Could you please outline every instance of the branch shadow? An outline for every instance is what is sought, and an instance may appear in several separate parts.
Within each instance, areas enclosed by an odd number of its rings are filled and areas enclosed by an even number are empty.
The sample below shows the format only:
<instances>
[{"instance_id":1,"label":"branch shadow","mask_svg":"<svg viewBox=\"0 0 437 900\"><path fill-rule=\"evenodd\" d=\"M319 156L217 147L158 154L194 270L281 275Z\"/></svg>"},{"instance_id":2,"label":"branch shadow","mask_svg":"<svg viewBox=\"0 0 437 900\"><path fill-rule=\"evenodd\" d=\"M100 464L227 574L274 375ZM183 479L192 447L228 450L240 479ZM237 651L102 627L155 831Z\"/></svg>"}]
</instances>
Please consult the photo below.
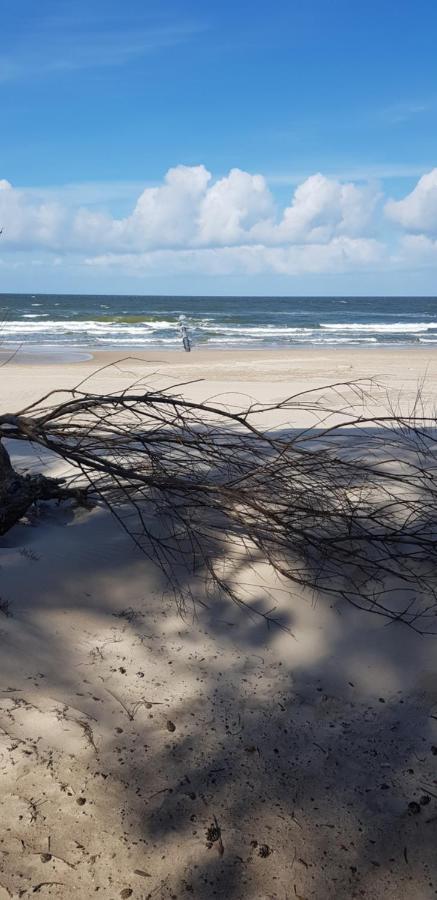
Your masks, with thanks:
<instances>
[{"instance_id":1,"label":"branch shadow","mask_svg":"<svg viewBox=\"0 0 437 900\"><path fill-rule=\"evenodd\" d=\"M245 569L245 560L238 560L233 576L246 584L253 610L264 613L274 600L282 628L269 627L264 618L234 605L226 593L198 596L204 573L178 569L180 584L195 604L181 611L169 594L166 575L140 554L108 514L99 510L81 514L48 508L36 524L17 525L0 544L1 592L12 614L0 618L0 766L3 782L0 846L0 885L10 896L28 896L46 879L48 896L89 896L98 889L104 897L172 898L189 897L243 900L326 898L430 898L437 893L436 831L437 825L437 669L434 637L422 637L398 622L385 627L376 617L309 590L286 587L266 568Z\"/></svg>"}]
</instances>

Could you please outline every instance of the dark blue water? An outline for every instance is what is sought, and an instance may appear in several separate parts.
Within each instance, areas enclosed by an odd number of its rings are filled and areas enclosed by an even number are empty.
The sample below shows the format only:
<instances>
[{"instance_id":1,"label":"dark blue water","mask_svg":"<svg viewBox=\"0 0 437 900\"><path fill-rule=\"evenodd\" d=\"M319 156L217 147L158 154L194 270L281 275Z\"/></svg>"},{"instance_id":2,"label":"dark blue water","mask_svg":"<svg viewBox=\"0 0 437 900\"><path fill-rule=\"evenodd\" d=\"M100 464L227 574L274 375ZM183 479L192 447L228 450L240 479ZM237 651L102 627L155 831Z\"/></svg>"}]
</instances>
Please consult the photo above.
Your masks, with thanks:
<instances>
[{"instance_id":1,"label":"dark blue water","mask_svg":"<svg viewBox=\"0 0 437 900\"><path fill-rule=\"evenodd\" d=\"M57 295L14 295L0 294L0 340L2 344L23 344L35 347L64 346L84 348L166 348L179 347L181 343L179 330L180 316L184 317L194 348L278 348L308 346L335 346L375 347L383 345L398 346L437 346L437 298L410 297L388 298L308 297L302 298L252 297L169 297Z\"/></svg>"}]
</instances>

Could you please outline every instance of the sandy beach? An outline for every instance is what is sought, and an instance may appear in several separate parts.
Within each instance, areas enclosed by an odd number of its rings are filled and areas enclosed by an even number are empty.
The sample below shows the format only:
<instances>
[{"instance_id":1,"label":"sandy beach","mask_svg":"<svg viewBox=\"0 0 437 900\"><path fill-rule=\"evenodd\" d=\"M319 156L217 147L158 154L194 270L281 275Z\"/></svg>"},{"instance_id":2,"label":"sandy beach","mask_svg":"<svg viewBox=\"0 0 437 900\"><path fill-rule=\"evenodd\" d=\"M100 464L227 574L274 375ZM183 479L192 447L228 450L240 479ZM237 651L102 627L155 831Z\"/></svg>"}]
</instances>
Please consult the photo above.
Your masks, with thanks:
<instances>
[{"instance_id":1,"label":"sandy beach","mask_svg":"<svg viewBox=\"0 0 437 900\"><path fill-rule=\"evenodd\" d=\"M268 569L248 579L250 599L260 608L272 594L290 631L268 629L265 622L219 597L180 616L158 569L138 551L107 512L47 506L0 539L0 771L1 777L0 898L40 895L67 898L221 898L225 900L347 900L351 898L429 900L437 894L436 834L437 822L437 638L420 636L400 624L392 624L304 591L285 591ZM0 411L15 412L52 389L68 389L91 376L92 390L119 391L140 377L160 388L176 384L185 397L239 405L249 396L264 403L331 383L374 378L377 402L383 402L386 389L408 408L421 385L425 402L433 404L436 390L437 356L427 349L312 350L284 351L134 352L129 360L109 351L71 362L20 352L0 370ZM39 468L40 459L19 447L12 447L16 467Z\"/></svg>"}]
</instances>

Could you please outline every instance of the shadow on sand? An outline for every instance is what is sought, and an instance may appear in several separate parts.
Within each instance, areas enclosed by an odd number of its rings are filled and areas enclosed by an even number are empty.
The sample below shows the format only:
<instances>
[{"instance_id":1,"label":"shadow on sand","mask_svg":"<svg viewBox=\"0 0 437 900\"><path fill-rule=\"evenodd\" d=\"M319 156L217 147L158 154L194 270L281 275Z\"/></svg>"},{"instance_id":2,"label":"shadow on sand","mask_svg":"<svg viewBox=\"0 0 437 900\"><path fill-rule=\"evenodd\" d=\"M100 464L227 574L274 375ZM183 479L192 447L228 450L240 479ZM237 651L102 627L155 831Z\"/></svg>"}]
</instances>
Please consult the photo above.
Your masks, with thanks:
<instances>
[{"instance_id":1,"label":"shadow on sand","mask_svg":"<svg viewBox=\"0 0 437 900\"><path fill-rule=\"evenodd\" d=\"M179 614L162 573L139 553L106 513L45 509L39 522L15 527L1 543L0 771L2 776L0 854L0 897L40 896L127 898L221 898L225 900L389 898L393 900L426 900L437 894L437 679L436 638L421 637L398 622L390 625L341 603L286 588L264 567L237 576L250 582L248 594L254 607L264 612L273 595L284 629L267 627L264 618L249 614L218 595Z\"/></svg>"}]
</instances>

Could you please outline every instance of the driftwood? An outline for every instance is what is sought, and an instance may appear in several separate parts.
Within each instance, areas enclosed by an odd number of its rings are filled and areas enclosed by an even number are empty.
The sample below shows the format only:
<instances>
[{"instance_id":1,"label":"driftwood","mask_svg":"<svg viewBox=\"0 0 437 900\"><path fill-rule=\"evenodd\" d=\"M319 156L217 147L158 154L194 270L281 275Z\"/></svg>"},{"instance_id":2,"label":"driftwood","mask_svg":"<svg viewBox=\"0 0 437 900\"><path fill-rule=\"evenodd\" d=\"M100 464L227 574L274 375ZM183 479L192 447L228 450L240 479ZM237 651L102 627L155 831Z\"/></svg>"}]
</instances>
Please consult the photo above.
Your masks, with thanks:
<instances>
[{"instance_id":1,"label":"driftwood","mask_svg":"<svg viewBox=\"0 0 437 900\"><path fill-rule=\"evenodd\" d=\"M80 502L102 503L109 508L137 545L157 563L181 600L189 580L185 574L198 575L239 603L245 603L241 588L245 567L267 561L286 585L320 591L392 620L401 620L421 632L437 631L437 495L435 482L437 422L417 404L407 416L390 408L384 415L365 413L370 398L362 384L333 385L316 394L310 390L271 406L252 403L239 412L211 402L195 403L176 393L177 385L169 390L154 390L137 381L132 388L116 393L92 393L84 383L69 392L53 392L14 415L0 415L0 533L4 533L38 500L74 498ZM15 473L4 445L4 439L29 443L49 451L68 465L64 480ZM312 417L312 426L298 431L292 427L295 413ZM262 427L266 414L283 422L282 427Z\"/></svg>"},{"instance_id":2,"label":"driftwood","mask_svg":"<svg viewBox=\"0 0 437 900\"><path fill-rule=\"evenodd\" d=\"M56 479L48 477L43 474L25 475L19 474L13 467L8 452L0 440L0 535L4 534L26 514L31 506L40 501L73 499L79 503L86 502L86 496L83 492L63 486L63 479Z\"/></svg>"}]
</instances>

